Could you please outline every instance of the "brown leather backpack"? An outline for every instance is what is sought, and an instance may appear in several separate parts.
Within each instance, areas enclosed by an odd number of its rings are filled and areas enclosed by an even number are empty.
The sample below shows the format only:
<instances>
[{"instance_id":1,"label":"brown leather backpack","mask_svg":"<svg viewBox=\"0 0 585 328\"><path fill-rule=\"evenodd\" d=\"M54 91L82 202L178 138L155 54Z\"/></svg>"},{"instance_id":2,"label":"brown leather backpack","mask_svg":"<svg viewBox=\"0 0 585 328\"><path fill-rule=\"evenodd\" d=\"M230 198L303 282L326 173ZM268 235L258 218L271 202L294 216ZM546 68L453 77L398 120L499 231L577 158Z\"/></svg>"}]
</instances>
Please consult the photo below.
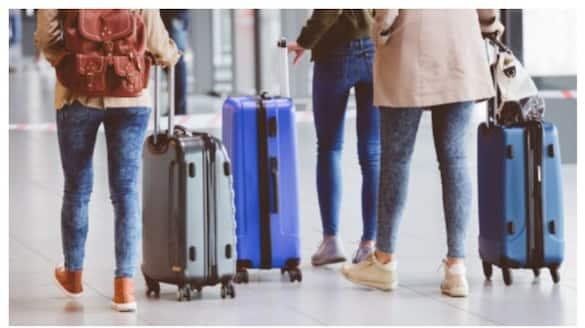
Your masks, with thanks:
<instances>
[{"instance_id":1,"label":"brown leather backpack","mask_svg":"<svg viewBox=\"0 0 585 328\"><path fill-rule=\"evenodd\" d=\"M65 53L62 59L56 66L57 77L60 82L74 93L79 95L92 96L133 97L140 95L141 91L147 86L152 58L146 51L146 32L144 22L141 16L134 11L126 9L67 9L60 11L62 22Z\"/></svg>"}]
</instances>

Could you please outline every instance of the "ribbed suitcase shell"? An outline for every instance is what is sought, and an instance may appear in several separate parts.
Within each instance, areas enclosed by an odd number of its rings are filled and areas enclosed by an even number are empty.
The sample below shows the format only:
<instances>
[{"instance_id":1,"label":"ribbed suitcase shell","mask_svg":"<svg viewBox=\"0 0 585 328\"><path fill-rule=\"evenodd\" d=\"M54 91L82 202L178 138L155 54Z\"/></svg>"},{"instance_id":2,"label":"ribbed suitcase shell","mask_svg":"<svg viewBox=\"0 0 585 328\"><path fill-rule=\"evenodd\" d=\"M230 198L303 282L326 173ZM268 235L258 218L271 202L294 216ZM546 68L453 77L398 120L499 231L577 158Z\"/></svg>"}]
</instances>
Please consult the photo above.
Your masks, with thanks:
<instances>
[{"instance_id":1,"label":"ribbed suitcase shell","mask_svg":"<svg viewBox=\"0 0 585 328\"><path fill-rule=\"evenodd\" d=\"M231 170L229 159L220 141L210 136L207 140L201 135L191 136L176 134L170 139L161 134L159 143L167 145L162 151L156 151L152 145L152 136L148 137L145 143L143 158L143 254L142 271L147 279L178 285L180 287L188 285L198 289L204 286L218 284L229 285L236 269L235 227Z\"/></svg>"},{"instance_id":2,"label":"ribbed suitcase shell","mask_svg":"<svg viewBox=\"0 0 585 328\"><path fill-rule=\"evenodd\" d=\"M564 249L563 228L563 216L561 164L557 131L553 124L542 122L542 167L541 171L542 191L541 195L533 195L535 203L542 202L542 222L535 222L532 228L541 233L535 238L542 238L542 259L529 259L528 237L531 229L528 214L528 200L531 194L527 187L528 183L526 149L526 127L514 126L509 127L497 126L488 127L484 122L478 129L478 196L480 225L479 250L482 261L503 267L514 268L537 268L558 265L562 262Z\"/></svg>"},{"instance_id":3,"label":"ribbed suitcase shell","mask_svg":"<svg viewBox=\"0 0 585 328\"><path fill-rule=\"evenodd\" d=\"M272 98L263 100L263 106L266 112L266 121L258 120L259 97L229 97L223 104L223 139L232 162L233 169L238 243L238 263L250 268L282 268L299 265L300 257L298 190L297 181L295 116L294 105L290 98ZM268 182L268 199L270 206L269 231L263 229L261 215L261 207L262 179ZM264 128L268 130L266 142L268 157L268 162L263 170L259 168L259 136L258 131ZM262 237L269 238L268 250L262 241ZM277 174L273 172L273 161L277 163ZM267 257L261 254L268 251ZM262 236L268 232L271 236ZM276 132L272 136L270 130Z\"/></svg>"}]
</instances>

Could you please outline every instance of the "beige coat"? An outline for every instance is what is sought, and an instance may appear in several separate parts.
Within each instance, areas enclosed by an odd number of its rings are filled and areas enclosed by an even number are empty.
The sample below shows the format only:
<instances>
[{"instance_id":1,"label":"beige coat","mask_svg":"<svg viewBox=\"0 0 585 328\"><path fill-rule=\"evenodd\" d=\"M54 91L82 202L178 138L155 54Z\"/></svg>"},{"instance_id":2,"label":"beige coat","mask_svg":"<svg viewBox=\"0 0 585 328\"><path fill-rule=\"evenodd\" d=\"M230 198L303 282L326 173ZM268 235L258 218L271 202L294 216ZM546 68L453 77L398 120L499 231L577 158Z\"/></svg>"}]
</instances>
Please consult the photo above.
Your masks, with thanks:
<instances>
[{"instance_id":1,"label":"beige coat","mask_svg":"<svg viewBox=\"0 0 585 328\"><path fill-rule=\"evenodd\" d=\"M492 31L501 24L495 18L495 10L427 9L377 10L374 24L372 28L372 38L376 44L376 51L374 65L374 102L376 106L393 107L425 107L456 102L482 100L493 96L494 92L491 81L485 46L481 36L481 31ZM389 30L389 34L384 37L381 32Z\"/></svg>"},{"instance_id":2,"label":"beige coat","mask_svg":"<svg viewBox=\"0 0 585 328\"><path fill-rule=\"evenodd\" d=\"M176 64L181 55L174 42L169 36L160 16L159 10L151 9L139 9L139 13L142 17L145 23L147 40L146 44L147 50L153 54L157 60L165 66ZM73 94L57 80L55 87L55 95L54 104L56 109L60 109L64 106L77 101L86 106L94 108L141 107L151 107L151 97L146 89L137 97L94 97L82 96ZM63 41L61 27L58 17L58 9L42 9L37 11L37 21L35 35L35 42L38 49L40 49L47 60L52 63L59 55L63 50Z\"/></svg>"}]
</instances>

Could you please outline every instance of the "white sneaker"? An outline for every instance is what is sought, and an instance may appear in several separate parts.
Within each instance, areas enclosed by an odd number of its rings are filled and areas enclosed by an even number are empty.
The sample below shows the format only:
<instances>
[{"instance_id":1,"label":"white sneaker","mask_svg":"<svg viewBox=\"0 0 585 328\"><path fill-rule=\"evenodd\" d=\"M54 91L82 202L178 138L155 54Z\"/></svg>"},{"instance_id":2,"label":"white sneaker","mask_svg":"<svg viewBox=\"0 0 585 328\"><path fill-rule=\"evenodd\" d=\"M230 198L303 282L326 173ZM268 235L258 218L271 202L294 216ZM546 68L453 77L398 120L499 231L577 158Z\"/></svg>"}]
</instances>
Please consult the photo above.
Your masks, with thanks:
<instances>
[{"instance_id":1,"label":"white sneaker","mask_svg":"<svg viewBox=\"0 0 585 328\"><path fill-rule=\"evenodd\" d=\"M373 251L366 259L356 264L348 265L343 266L342 271L343 275L349 280L354 283L365 286L380 289L386 291L394 290L398 286L397 261L392 261L386 264L380 263L375 257Z\"/></svg>"},{"instance_id":2,"label":"white sneaker","mask_svg":"<svg viewBox=\"0 0 585 328\"><path fill-rule=\"evenodd\" d=\"M451 266L447 266L446 261L443 261L443 267L445 274L444 280L441 284L441 290L443 294L453 297L465 297L468 295L469 291L468 283L466 277L466 266L462 263L457 263Z\"/></svg>"}]
</instances>

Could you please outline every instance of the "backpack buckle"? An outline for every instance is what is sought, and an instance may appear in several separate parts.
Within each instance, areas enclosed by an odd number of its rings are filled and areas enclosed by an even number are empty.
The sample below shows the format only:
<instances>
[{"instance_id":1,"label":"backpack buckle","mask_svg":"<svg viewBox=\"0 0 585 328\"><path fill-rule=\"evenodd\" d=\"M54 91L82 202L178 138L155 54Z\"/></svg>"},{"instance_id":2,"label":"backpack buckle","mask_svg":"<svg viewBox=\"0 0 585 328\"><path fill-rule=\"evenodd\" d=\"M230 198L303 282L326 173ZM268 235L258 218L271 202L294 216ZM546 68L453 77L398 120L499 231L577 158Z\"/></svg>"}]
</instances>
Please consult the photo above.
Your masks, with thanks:
<instances>
[{"instance_id":1,"label":"backpack buckle","mask_svg":"<svg viewBox=\"0 0 585 328\"><path fill-rule=\"evenodd\" d=\"M127 72L127 74L125 78L126 82L126 86L129 87L127 88L133 91L138 87L139 81L139 76L138 72Z\"/></svg>"},{"instance_id":2,"label":"backpack buckle","mask_svg":"<svg viewBox=\"0 0 585 328\"><path fill-rule=\"evenodd\" d=\"M94 82L95 76L93 71L90 71L85 75L88 89L92 89L94 85Z\"/></svg>"},{"instance_id":3,"label":"backpack buckle","mask_svg":"<svg viewBox=\"0 0 585 328\"><path fill-rule=\"evenodd\" d=\"M106 40L108 41L103 41L102 47L104 48L105 52L111 54L113 51L113 42L110 40Z\"/></svg>"}]
</instances>

